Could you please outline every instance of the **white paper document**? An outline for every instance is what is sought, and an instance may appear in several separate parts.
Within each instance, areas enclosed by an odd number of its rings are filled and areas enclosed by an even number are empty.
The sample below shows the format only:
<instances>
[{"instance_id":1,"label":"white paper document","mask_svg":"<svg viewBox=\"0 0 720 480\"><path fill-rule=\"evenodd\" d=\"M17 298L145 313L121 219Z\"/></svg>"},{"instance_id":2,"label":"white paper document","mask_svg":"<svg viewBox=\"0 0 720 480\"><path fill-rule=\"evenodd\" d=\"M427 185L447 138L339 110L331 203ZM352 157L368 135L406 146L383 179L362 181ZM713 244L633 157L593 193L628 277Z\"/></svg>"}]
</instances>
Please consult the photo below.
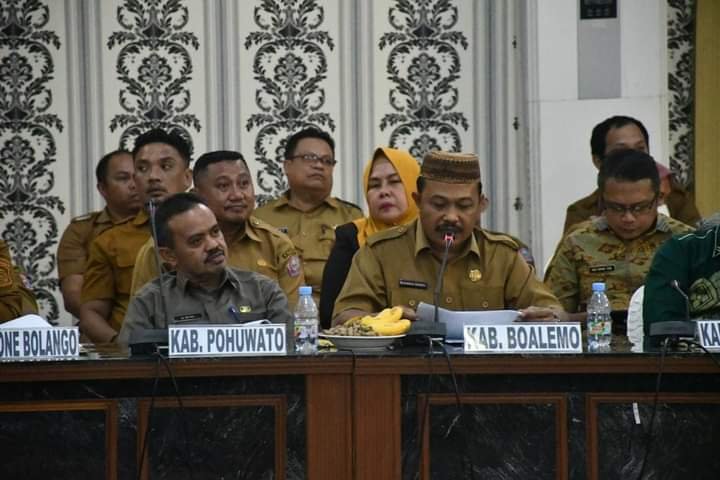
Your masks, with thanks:
<instances>
[{"instance_id":1,"label":"white paper document","mask_svg":"<svg viewBox=\"0 0 720 480\"><path fill-rule=\"evenodd\" d=\"M454 311L442 308L438 308L438 321L446 324L447 331L446 336L446 342L451 343L463 343L463 327L466 325L478 325L491 324L496 325L511 324L519 315L519 311L511 310L471 311ZM434 305L428 304L421 302L418 306L416 311L418 320L434 321Z\"/></svg>"}]
</instances>

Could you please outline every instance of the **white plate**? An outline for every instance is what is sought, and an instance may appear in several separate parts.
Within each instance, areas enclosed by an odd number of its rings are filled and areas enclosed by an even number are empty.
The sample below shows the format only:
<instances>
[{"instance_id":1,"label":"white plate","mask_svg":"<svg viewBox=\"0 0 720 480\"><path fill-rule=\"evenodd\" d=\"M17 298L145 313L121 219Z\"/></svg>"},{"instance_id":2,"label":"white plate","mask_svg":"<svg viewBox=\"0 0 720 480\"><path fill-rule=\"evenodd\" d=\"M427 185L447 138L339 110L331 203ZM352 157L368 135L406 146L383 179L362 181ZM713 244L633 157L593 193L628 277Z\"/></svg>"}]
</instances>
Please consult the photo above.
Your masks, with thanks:
<instances>
[{"instance_id":1,"label":"white plate","mask_svg":"<svg viewBox=\"0 0 720 480\"><path fill-rule=\"evenodd\" d=\"M331 341L338 349L361 350L383 350L397 339L405 337L406 334L390 336L351 336L331 335L320 333L319 336Z\"/></svg>"}]
</instances>

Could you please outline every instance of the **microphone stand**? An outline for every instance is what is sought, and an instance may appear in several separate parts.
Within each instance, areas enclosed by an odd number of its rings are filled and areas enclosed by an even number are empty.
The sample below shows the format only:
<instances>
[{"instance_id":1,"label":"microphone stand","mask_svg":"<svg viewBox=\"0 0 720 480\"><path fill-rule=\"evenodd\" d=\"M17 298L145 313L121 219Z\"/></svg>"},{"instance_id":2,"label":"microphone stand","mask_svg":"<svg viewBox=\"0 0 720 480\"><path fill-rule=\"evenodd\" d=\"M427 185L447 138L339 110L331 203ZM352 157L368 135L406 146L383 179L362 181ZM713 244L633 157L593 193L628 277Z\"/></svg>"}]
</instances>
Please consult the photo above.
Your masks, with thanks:
<instances>
[{"instance_id":1,"label":"microphone stand","mask_svg":"<svg viewBox=\"0 0 720 480\"><path fill-rule=\"evenodd\" d=\"M434 322L439 323L439 309L440 297L442 292L444 280L444 276L447 266L449 251L454 242L454 234L445 232L444 241L445 246L442 258L441 265L436 282L436 286L433 294L434 306Z\"/></svg>"},{"instance_id":2,"label":"microphone stand","mask_svg":"<svg viewBox=\"0 0 720 480\"><path fill-rule=\"evenodd\" d=\"M159 253L159 247L157 239L157 230L156 226L155 215L157 208L154 200L150 199L148 203L148 211L150 218L151 230L153 242L154 253L156 265L159 273L160 287L161 303L163 310L163 314L165 318L165 330L170 326L170 314L167 303L167 297L168 297L166 289L167 287L164 282L164 271L162 262Z\"/></svg>"}]
</instances>

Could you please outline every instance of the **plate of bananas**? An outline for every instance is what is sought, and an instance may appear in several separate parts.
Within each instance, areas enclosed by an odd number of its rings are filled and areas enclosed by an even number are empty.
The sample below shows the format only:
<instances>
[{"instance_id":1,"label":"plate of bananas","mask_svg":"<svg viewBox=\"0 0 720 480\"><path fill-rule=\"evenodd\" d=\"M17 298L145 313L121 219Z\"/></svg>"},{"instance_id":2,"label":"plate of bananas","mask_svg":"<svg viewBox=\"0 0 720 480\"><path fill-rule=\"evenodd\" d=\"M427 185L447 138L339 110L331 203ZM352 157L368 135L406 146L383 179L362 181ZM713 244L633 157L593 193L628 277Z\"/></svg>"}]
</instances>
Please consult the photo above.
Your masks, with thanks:
<instances>
[{"instance_id":1,"label":"plate of bananas","mask_svg":"<svg viewBox=\"0 0 720 480\"><path fill-rule=\"evenodd\" d=\"M339 349L362 350L383 350L397 339L405 336L410 327L411 321L402 318L402 307L395 307L386 309L375 315L360 316L352 318L343 324L324 331L320 336L329 340Z\"/></svg>"}]
</instances>

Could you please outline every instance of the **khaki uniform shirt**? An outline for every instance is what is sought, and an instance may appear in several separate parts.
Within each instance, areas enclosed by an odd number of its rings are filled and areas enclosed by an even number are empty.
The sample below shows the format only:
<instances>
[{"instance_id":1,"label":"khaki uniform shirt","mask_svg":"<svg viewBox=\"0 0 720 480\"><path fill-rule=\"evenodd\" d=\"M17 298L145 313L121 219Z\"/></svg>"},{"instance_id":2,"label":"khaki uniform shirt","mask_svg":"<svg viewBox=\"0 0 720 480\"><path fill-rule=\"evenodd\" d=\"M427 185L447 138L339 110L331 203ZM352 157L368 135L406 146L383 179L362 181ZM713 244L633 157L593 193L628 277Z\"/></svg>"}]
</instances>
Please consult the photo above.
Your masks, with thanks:
<instances>
[{"instance_id":1,"label":"khaki uniform shirt","mask_svg":"<svg viewBox=\"0 0 720 480\"><path fill-rule=\"evenodd\" d=\"M683 188L672 181L670 194L664 199L671 217L679 221L688 225L695 225L701 218L694 201L694 195ZM588 220L593 216L597 216L601 215L599 204L600 196L597 188L593 193L575 202L567 207L563 234L567 234L574 225Z\"/></svg>"},{"instance_id":2,"label":"khaki uniform shirt","mask_svg":"<svg viewBox=\"0 0 720 480\"><path fill-rule=\"evenodd\" d=\"M59 243L57 252L58 264L58 273L60 281L71 275L84 273L90 247L93 240L98 236L118 222L113 222L107 208L103 210L92 212L85 215L73 218L65 230Z\"/></svg>"},{"instance_id":3,"label":"khaki uniform shirt","mask_svg":"<svg viewBox=\"0 0 720 480\"><path fill-rule=\"evenodd\" d=\"M259 218L276 227L287 234L299 252L302 262L306 283L313 287L313 296L317 304L320 296L323 271L335 239L334 229L338 226L352 221L363 216L362 210L354 204L329 196L321 205L309 212L302 212L290 206L287 192L280 197L255 210L254 214Z\"/></svg>"},{"instance_id":4,"label":"khaki uniform shirt","mask_svg":"<svg viewBox=\"0 0 720 480\"><path fill-rule=\"evenodd\" d=\"M83 303L93 300L110 300L112 304L112 310L109 322L112 328L119 332L129 302L133 268L138 251L150 236L149 216L142 210L134 217L109 229L96 238L91 245L89 256L84 277L81 299Z\"/></svg>"},{"instance_id":5,"label":"khaki uniform shirt","mask_svg":"<svg viewBox=\"0 0 720 480\"><path fill-rule=\"evenodd\" d=\"M21 277L13 264L9 249L6 243L0 239L0 323L9 321L26 314L37 313L37 305L33 294L24 284Z\"/></svg>"},{"instance_id":6,"label":"khaki uniform shirt","mask_svg":"<svg viewBox=\"0 0 720 480\"><path fill-rule=\"evenodd\" d=\"M231 324L266 319L274 323L282 323L286 325L288 344L292 344L292 334L293 318L289 311L287 299L276 282L260 274L231 268L226 268L225 279L217 289L212 291L191 284L184 275L172 272L163 277L167 299L166 305L170 311L167 317L164 312L159 278L144 286L131 301L117 341L121 343L127 343L132 332L139 329L149 329L168 328L168 319L171 324ZM231 309L238 313L231 314Z\"/></svg>"},{"instance_id":7,"label":"khaki uniform shirt","mask_svg":"<svg viewBox=\"0 0 720 480\"><path fill-rule=\"evenodd\" d=\"M298 289L305 281L300 261L294 246L287 236L272 226L250 215L243 233L235 238L225 239L228 247L227 257L229 266L262 274L277 282L285 293L291 305L297 303ZM146 284L158 276L157 266L152 237L142 247L137 257L132 279L131 295L133 295Z\"/></svg>"},{"instance_id":8,"label":"khaki uniform shirt","mask_svg":"<svg viewBox=\"0 0 720 480\"><path fill-rule=\"evenodd\" d=\"M334 317L348 309L356 308L370 312L377 312L387 307L405 305L415 308L421 302L433 304L433 293L441 262L433 256L420 222L416 221L407 225L396 227L378 233L369 238L367 243L355 256L344 286L335 304ZM519 309L533 305L546 307L559 306L559 302L535 276L533 271L519 254L517 244L505 235L495 234L476 228L464 251L448 263L444 278L440 306L452 310L476 310Z\"/></svg>"},{"instance_id":9,"label":"khaki uniform shirt","mask_svg":"<svg viewBox=\"0 0 720 480\"><path fill-rule=\"evenodd\" d=\"M627 310L631 296L644 282L656 250L673 235L692 231L691 227L659 213L656 226L639 238L627 241L618 238L609 227L604 216L578 224L561 242L546 272L545 281L561 302L567 312L583 312L591 295L593 282L605 282L607 295L613 310Z\"/></svg>"}]
</instances>

